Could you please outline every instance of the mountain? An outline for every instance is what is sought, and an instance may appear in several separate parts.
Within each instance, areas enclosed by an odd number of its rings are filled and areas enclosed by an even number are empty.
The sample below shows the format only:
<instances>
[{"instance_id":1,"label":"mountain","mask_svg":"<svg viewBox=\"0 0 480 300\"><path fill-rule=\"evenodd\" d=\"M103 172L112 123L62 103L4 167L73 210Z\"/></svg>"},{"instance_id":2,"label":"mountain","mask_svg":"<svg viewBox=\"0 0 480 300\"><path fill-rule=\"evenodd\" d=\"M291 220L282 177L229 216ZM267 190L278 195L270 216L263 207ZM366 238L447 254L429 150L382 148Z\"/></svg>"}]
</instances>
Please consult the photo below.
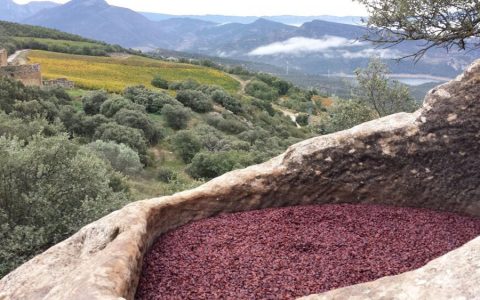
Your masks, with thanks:
<instances>
[{"instance_id":1,"label":"mountain","mask_svg":"<svg viewBox=\"0 0 480 300\"><path fill-rule=\"evenodd\" d=\"M129 9L109 5L105 0L72 0L66 4L43 11L25 20L24 23L58 29L64 31L99 40L128 47L156 47L159 40L163 38L156 29L156 24L143 16Z\"/></svg>"},{"instance_id":2,"label":"mountain","mask_svg":"<svg viewBox=\"0 0 480 300\"><path fill-rule=\"evenodd\" d=\"M103 0L73 0L65 4L44 11L26 19L25 23L49 27L118 45L145 50L166 49L268 64L286 70L309 74L322 75L335 74L339 76L351 75L355 69L366 65L370 57L378 56L389 62L390 67L394 73L422 74L446 77L452 77L479 56L478 51L461 54L452 52L448 53L442 49L433 49L417 65L410 60L397 63L394 59L416 52L422 42L403 43L389 48L379 48L370 43L359 41L366 32L365 27L319 20L306 21L300 26L294 26L271 20L275 18L279 20L301 21L308 17L280 16L276 17L260 18L248 23L236 22L213 22L226 20L219 17L198 19L187 17L165 18L169 15L160 15L158 21L154 21L141 14L129 9L112 6ZM234 21L236 16L229 19ZM244 21L252 17L245 17Z\"/></svg>"},{"instance_id":3,"label":"mountain","mask_svg":"<svg viewBox=\"0 0 480 300\"><path fill-rule=\"evenodd\" d=\"M0 0L0 20L17 22L25 19L45 9L53 8L59 5L54 2L44 1L32 2L27 4L21 5L16 3L11 0Z\"/></svg>"},{"instance_id":4,"label":"mountain","mask_svg":"<svg viewBox=\"0 0 480 300\"><path fill-rule=\"evenodd\" d=\"M175 15L146 12L141 12L141 14L153 21L159 21L174 18L191 18L221 24L234 23L249 24L260 18L256 16L237 16L215 15ZM288 25L299 26L306 22L310 22L314 20L320 20L338 23L354 25L358 25L362 24L362 17L358 16L349 16L341 17L324 15L316 16L303 16L281 15L279 16L262 16L261 18L281 23Z\"/></svg>"}]
</instances>

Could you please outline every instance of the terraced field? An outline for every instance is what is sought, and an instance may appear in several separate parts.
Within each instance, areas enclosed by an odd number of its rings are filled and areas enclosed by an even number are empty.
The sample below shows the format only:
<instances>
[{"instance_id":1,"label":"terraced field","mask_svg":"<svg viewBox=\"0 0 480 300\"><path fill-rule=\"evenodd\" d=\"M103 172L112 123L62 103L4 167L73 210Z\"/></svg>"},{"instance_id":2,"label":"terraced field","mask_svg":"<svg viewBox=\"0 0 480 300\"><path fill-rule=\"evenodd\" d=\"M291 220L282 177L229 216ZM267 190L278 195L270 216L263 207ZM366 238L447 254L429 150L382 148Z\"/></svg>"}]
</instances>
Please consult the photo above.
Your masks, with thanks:
<instances>
[{"instance_id":1,"label":"terraced field","mask_svg":"<svg viewBox=\"0 0 480 300\"><path fill-rule=\"evenodd\" d=\"M240 87L240 83L226 74L216 70L194 65L168 62L137 56L99 57L76 55L34 50L30 52L28 56L31 63L41 63L42 73L45 78L51 78L66 77L70 80L74 81L78 87L86 89L104 89L110 92L121 92L125 87L140 84L151 88L151 81L154 76L158 74L168 81L178 81L190 78L195 80L202 84L213 84L221 86L230 92L236 92Z\"/></svg>"}]
</instances>

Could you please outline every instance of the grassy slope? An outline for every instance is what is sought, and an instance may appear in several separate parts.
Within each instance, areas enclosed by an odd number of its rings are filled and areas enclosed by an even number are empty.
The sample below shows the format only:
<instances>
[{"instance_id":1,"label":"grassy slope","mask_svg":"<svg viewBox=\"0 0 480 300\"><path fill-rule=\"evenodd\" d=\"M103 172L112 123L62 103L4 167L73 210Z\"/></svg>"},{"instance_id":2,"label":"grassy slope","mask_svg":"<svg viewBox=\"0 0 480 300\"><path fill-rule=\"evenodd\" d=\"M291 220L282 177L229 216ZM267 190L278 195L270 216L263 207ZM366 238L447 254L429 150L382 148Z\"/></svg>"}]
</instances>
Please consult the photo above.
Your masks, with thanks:
<instances>
[{"instance_id":1,"label":"grassy slope","mask_svg":"<svg viewBox=\"0 0 480 300\"><path fill-rule=\"evenodd\" d=\"M51 46L57 45L62 46L73 46L82 47L99 48L103 49L107 48L107 45L102 44L88 41L76 41L57 39L46 38L28 37L22 37L16 36L11 38L14 39L12 40L25 42L28 41L37 41L37 42Z\"/></svg>"},{"instance_id":2,"label":"grassy slope","mask_svg":"<svg viewBox=\"0 0 480 300\"><path fill-rule=\"evenodd\" d=\"M203 67L186 64L167 62L157 60L138 56L118 57L98 57L86 56L40 51L30 51L29 58L32 63L41 63L43 77L50 78L66 77L72 80L80 87L88 89L104 89L111 92L121 92L125 87L142 84L148 87L152 87L150 82L154 76L158 74L168 81L184 80L188 78L191 78L203 84L213 84L221 86L230 92L236 92L241 84L226 74L216 70Z\"/></svg>"}]
</instances>

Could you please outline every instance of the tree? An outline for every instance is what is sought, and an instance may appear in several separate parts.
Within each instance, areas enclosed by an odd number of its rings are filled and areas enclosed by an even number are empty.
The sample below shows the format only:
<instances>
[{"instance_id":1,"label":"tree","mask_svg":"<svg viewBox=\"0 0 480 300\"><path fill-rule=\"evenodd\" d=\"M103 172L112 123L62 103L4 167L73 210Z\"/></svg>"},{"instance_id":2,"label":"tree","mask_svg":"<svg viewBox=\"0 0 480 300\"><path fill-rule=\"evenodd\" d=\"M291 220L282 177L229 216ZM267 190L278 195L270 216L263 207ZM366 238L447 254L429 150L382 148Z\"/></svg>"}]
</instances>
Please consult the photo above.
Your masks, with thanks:
<instances>
[{"instance_id":1,"label":"tree","mask_svg":"<svg viewBox=\"0 0 480 300\"><path fill-rule=\"evenodd\" d=\"M172 144L175 150L180 156L185 163L190 163L195 154L200 151L202 146L200 140L194 135L189 131L181 131L172 137Z\"/></svg>"},{"instance_id":2,"label":"tree","mask_svg":"<svg viewBox=\"0 0 480 300\"><path fill-rule=\"evenodd\" d=\"M412 112L416 107L415 101L410 95L409 88L396 81L390 82L388 78L389 71L387 66L379 58L372 58L369 63L368 67L365 69L358 69L355 71L359 85L354 93L354 97L361 102L375 110L381 117L399 112Z\"/></svg>"},{"instance_id":3,"label":"tree","mask_svg":"<svg viewBox=\"0 0 480 300\"><path fill-rule=\"evenodd\" d=\"M124 144L118 144L112 141L108 142L98 140L94 142L87 145L88 148L99 157L105 161L110 164L113 169L122 173L126 175L136 175L141 171L143 167L140 161L140 158L137 152L132 149Z\"/></svg>"},{"instance_id":4,"label":"tree","mask_svg":"<svg viewBox=\"0 0 480 300\"><path fill-rule=\"evenodd\" d=\"M252 164L255 162L251 154L251 153L240 151L226 151L224 152L218 152L214 153L208 152L201 152L195 155L190 166L188 167L187 171L194 179L209 179L214 178L232 170L242 168Z\"/></svg>"},{"instance_id":5,"label":"tree","mask_svg":"<svg viewBox=\"0 0 480 300\"><path fill-rule=\"evenodd\" d=\"M134 103L130 100L120 96L115 96L111 97L102 104L100 108L100 113L104 115L109 118L113 117L116 113L122 109L136 110L141 112L145 112L145 107L141 105Z\"/></svg>"},{"instance_id":6,"label":"tree","mask_svg":"<svg viewBox=\"0 0 480 300\"><path fill-rule=\"evenodd\" d=\"M213 110L213 105L209 98L203 93L199 91L193 90L180 90L177 94L176 99L184 105L191 108L195 112L203 113L208 112Z\"/></svg>"},{"instance_id":7,"label":"tree","mask_svg":"<svg viewBox=\"0 0 480 300\"><path fill-rule=\"evenodd\" d=\"M456 48L460 50L466 50L480 47L479 36L480 38L480 1L475 0L362 0L356 0L366 6L369 14L368 25L370 32L366 39L374 42L386 44L397 44L407 40L420 41L429 41L422 49L410 56L418 60L430 49L437 47L443 47L447 49Z\"/></svg>"},{"instance_id":8,"label":"tree","mask_svg":"<svg viewBox=\"0 0 480 300\"><path fill-rule=\"evenodd\" d=\"M167 104L162 108L161 114L164 116L167 123L170 127L177 130L186 128L191 117L191 110L183 106L174 106Z\"/></svg>"},{"instance_id":9,"label":"tree","mask_svg":"<svg viewBox=\"0 0 480 300\"><path fill-rule=\"evenodd\" d=\"M278 91L275 89L271 87L266 83L262 81L256 80L252 80L251 82L246 85L245 91L247 94L256 98L268 101L272 101L278 98Z\"/></svg>"},{"instance_id":10,"label":"tree","mask_svg":"<svg viewBox=\"0 0 480 300\"><path fill-rule=\"evenodd\" d=\"M329 116L322 130L322 133L331 133L351 128L362 123L372 120L376 118L376 114L369 107L358 101L350 100L341 100L343 101L338 101L328 110Z\"/></svg>"},{"instance_id":11,"label":"tree","mask_svg":"<svg viewBox=\"0 0 480 300\"><path fill-rule=\"evenodd\" d=\"M106 91L94 91L88 93L84 96L82 97L83 107L84 110L86 114L91 115L99 114L101 105L108 99L108 95Z\"/></svg>"},{"instance_id":12,"label":"tree","mask_svg":"<svg viewBox=\"0 0 480 300\"><path fill-rule=\"evenodd\" d=\"M140 105L144 107L148 113L158 113L162 109L165 104L175 105L180 103L171 96L164 92L158 92L152 91L142 86L127 87L124 92L124 97L130 100L134 103Z\"/></svg>"},{"instance_id":13,"label":"tree","mask_svg":"<svg viewBox=\"0 0 480 300\"><path fill-rule=\"evenodd\" d=\"M147 140L153 145L157 144L164 136L162 129L152 122L148 116L144 113L134 110L122 109L117 113L115 114L114 119L118 124L142 130Z\"/></svg>"},{"instance_id":14,"label":"tree","mask_svg":"<svg viewBox=\"0 0 480 300\"><path fill-rule=\"evenodd\" d=\"M95 133L94 138L98 140L109 141L113 141L119 144L124 144L137 151L141 155L145 155L147 150L147 145L144 136L140 130L117 124L118 123L111 123L103 124L97 129Z\"/></svg>"},{"instance_id":15,"label":"tree","mask_svg":"<svg viewBox=\"0 0 480 300\"><path fill-rule=\"evenodd\" d=\"M100 159L87 149L72 142L65 135L46 138L41 136L35 136L27 145L15 138L0 137L0 208L0 277L4 275L28 259L69 236L83 226L120 207L130 200L123 184L118 185L119 175L114 172Z\"/></svg>"},{"instance_id":16,"label":"tree","mask_svg":"<svg viewBox=\"0 0 480 300\"><path fill-rule=\"evenodd\" d=\"M159 75L157 75L152 79L151 84L155 87L163 89L168 89L169 85L168 81L164 79Z\"/></svg>"}]
</instances>

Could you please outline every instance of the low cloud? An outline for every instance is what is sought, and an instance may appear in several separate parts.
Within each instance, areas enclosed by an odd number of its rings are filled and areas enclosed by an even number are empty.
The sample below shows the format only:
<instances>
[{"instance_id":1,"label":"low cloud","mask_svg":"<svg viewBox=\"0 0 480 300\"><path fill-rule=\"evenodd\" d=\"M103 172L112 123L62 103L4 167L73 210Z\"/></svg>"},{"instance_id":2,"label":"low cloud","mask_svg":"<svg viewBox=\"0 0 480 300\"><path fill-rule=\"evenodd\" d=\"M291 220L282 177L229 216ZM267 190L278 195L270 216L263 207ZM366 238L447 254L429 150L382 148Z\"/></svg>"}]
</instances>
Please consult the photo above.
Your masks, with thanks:
<instances>
[{"instance_id":1,"label":"low cloud","mask_svg":"<svg viewBox=\"0 0 480 300\"><path fill-rule=\"evenodd\" d=\"M347 51L342 51L341 54L342 57L348 59L362 58L377 57L384 59L393 59L398 58L402 56L401 52L397 51L398 50L384 49L363 49L363 50L355 52Z\"/></svg>"},{"instance_id":2,"label":"low cloud","mask_svg":"<svg viewBox=\"0 0 480 300\"><path fill-rule=\"evenodd\" d=\"M332 36L326 36L321 39L316 39L301 37L295 37L281 42L277 42L264 46L262 46L254 50L249 53L250 56L277 55L275 54L297 54L319 52L339 48L358 46L362 44L357 41L347 39L342 37Z\"/></svg>"}]
</instances>

